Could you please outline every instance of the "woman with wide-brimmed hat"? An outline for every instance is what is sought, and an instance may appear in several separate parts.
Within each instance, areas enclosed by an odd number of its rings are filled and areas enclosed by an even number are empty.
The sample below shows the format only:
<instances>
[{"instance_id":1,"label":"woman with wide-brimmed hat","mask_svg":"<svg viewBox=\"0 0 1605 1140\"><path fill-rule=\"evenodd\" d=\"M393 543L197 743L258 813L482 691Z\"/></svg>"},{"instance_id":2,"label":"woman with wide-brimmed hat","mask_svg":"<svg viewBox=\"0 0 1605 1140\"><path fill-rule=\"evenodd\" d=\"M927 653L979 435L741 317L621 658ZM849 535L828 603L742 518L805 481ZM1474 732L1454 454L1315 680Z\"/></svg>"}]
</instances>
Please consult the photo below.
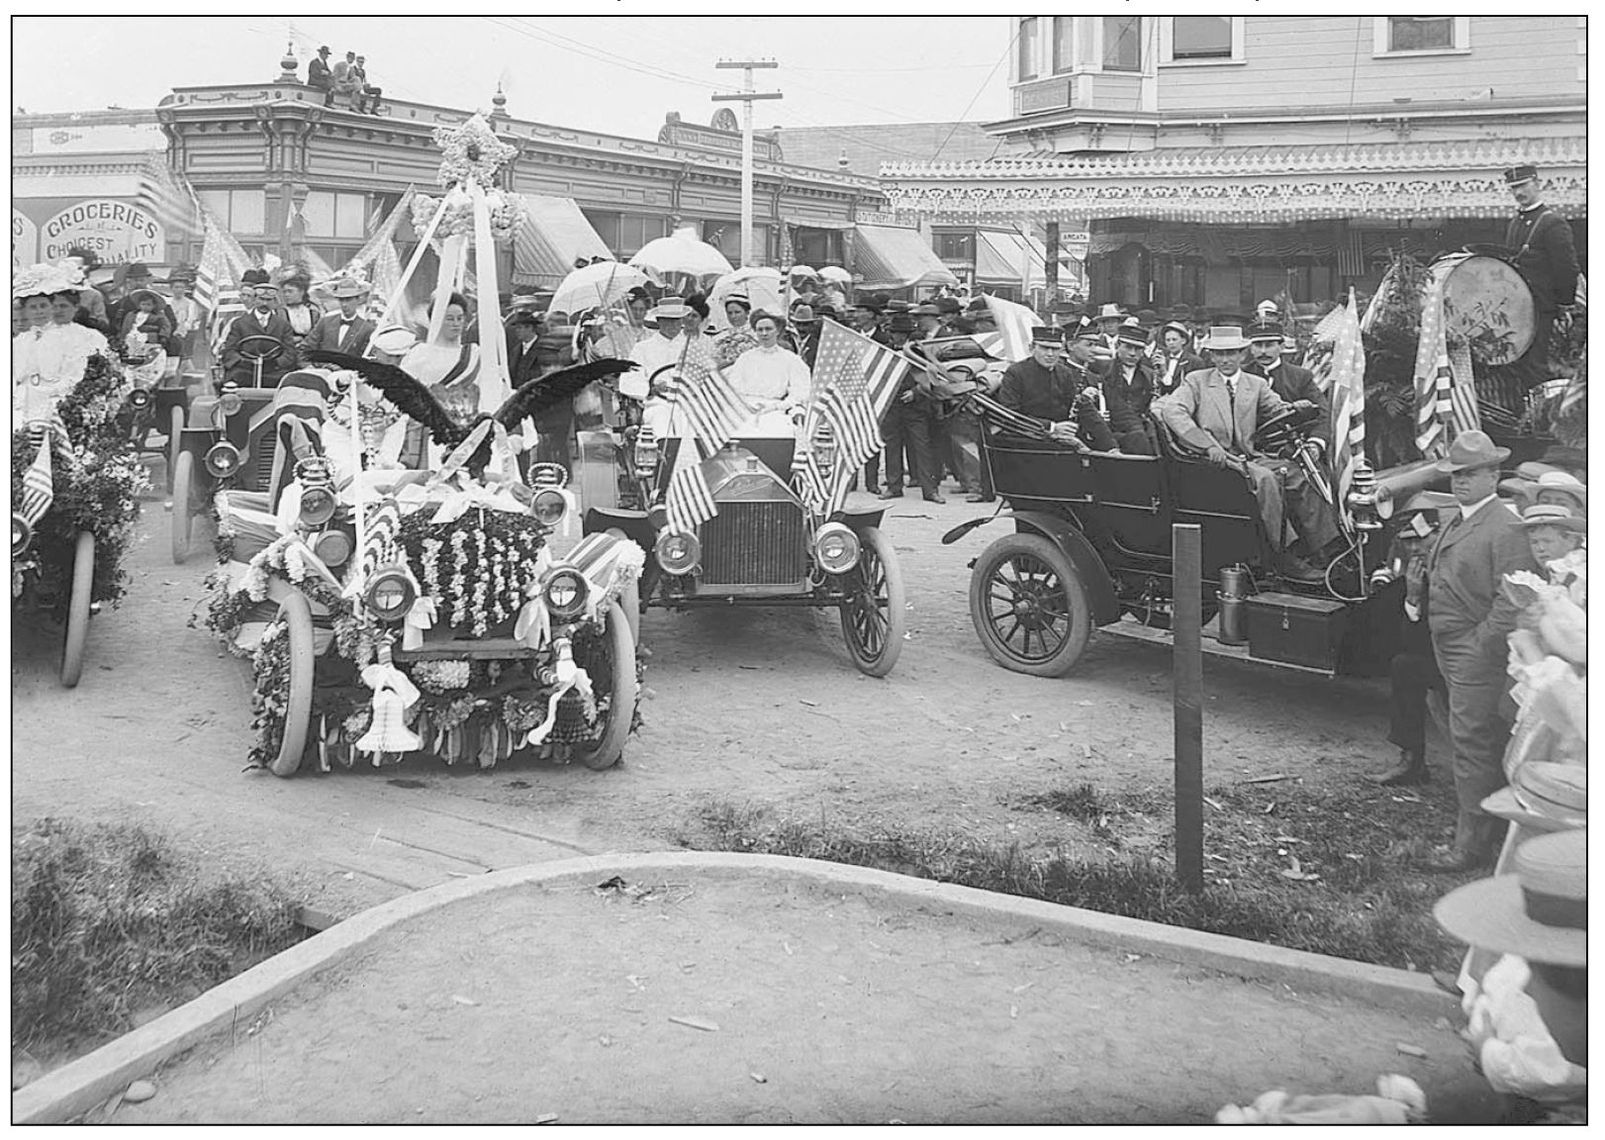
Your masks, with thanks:
<instances>
[{"instance_id":1,"label":"woman with wide-brimmed hat","mask_svg":"<svg viewBox=\"0 0 1605 1140\"><path fill-rule=\"evenodd\" d=\"M13 277L13 300L20 305L24 326L14 337L12 351L13 377L13 427L21 427L32 422L48 422L54 414L56 403L82 379L88 359L93 353L108 351L105 339L93 330L70 321L58 324L54 319L56 301L71 298L75 304L82 277L75 268L41 263L18 270Z\"/></svg>"}]
</instances>

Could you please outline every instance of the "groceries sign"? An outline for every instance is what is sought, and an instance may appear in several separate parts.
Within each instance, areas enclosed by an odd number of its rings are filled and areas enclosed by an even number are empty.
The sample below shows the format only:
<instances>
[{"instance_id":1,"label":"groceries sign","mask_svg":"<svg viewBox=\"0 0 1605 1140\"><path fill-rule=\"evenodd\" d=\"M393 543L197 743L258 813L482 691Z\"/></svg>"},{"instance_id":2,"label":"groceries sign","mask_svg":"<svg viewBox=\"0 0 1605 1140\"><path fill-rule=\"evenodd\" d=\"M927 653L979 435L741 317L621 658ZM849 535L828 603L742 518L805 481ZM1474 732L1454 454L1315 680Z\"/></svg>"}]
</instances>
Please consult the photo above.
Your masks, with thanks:
<instances>
[{"instance_id":1,"label":"groceries sign","mask_svg":"<svg viewBox=\"0 0 1605 1140\"><path fill-rule=\"evenodd\" d=\"M15 208L12 209L12 268L34 264L38 259L38 229L34 222Z\"/></svg>"},{"instance_id":2,"label":"groceries sign","mask_svg":"<svg viewBox=\"0 0 1605 1140\"><path fill-rule=\"evenodd\" d=\"M39 256L42 261L54 262L66 257L70 248L78 245L95 253L102 262L113 264L137 261L162 261L165 253L165 237L163 228L150 212L129 202L106 199L92 199L79 202L55 214L39 228Z\"/></svg>"}]
</instances>

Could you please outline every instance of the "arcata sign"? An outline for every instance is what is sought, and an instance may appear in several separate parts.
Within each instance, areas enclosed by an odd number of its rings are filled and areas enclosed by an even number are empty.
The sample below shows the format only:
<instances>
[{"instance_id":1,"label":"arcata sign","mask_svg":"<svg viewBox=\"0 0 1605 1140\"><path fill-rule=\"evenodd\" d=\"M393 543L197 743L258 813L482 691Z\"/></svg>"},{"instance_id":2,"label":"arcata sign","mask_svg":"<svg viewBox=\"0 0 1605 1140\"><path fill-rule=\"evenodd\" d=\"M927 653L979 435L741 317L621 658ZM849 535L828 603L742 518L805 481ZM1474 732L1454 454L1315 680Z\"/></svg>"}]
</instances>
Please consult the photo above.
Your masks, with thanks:
<instances>
[{"instance_id":1,"label":"arcata sign","mask_svg":"<svg viewBox=\"0 0 1605 1140\"><path fill-rule=\"evenodd\" d=\"M53 262L67 256L70 248L80 246L93 252L104 262L112 264L136 261L163 261L165 251L165 235L162 227L148 211L129 202L106 199L91 199L79 202L55 214L39 230L41 260Z\"/></svg>"},{"instance_id":2,"label":"arcata sign","mask_svg":"<svg viewBox=\"0 0 1605 1140\"><path fill-rule=\"evenodd\" d=\"M11 239L13 267L31 265L37 261L38 241L38 229L34 222L15 208L13 208Z\"/></svg>"}]
</instances>

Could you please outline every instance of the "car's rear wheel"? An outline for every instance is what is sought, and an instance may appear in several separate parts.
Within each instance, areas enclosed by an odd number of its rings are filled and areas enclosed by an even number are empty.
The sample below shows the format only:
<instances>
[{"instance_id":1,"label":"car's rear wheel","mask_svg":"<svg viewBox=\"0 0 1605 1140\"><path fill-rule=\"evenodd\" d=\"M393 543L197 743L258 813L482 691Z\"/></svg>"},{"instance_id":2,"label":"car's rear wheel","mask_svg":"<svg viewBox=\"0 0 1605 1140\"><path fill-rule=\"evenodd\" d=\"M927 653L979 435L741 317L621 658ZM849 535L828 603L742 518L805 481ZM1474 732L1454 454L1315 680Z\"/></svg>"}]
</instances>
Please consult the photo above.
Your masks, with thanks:
<instances>
[{"instance_id":1,"label":"car's rear wheel","mask_svg":"<svg viewBox=\"0 0 1605 1140\"><path fill-rule=\"evenodd\" d=\"M630 624L620 600L609 605L606 621L607 628L601 640L610 677L609 703L592 741L574 746L571 756L575 760L594 770L610 768L620 760L633 720L638 697L635 646ZM587 671L601 663L593 657L586 665Z\"/></svg>"},{"instance_id":2,"label":"car's rear wheel","mask_svg":"<svg viewBox=\"0 0 1605 1140\"><path fill-rule=\"evenodd\" d=\"M856 667L868 676L884 677L893 669L902 649L906 624L905 599L899 564L892 546L878 527L865 527L857 531L861 546L859 564L845 575L848 598L841 608L841 624L849 653Z\"/></svg>"},{"instance_id":3,"label":"car's rear wheel","mask_svg":"<svg viewBox=\"0 0 1605 1140\"><path fill-rule=\"evenodd\" d=\"M970 585L970 612L978 637L991 656L1007 669L1031 675L1048 677L1061 676L1073 667L1090 639L1091 623L1085 587L1072 561L1058 546L1040 535L1018 533L1000 538L989 546L975 563Z\"/></svg>"},{"instance_id":4,"label":"car's rear wheel","mask_svg":"<svg viewBox=\"0 0 1605 1140\"><path fill-rule=\"evenodd\" d=\"M306 747L311 717L312 693L316 663L313 623L309 601L299 590L275 580L270 586L270 597L280 605L278 620L284 623L288 646L288 689L285 701L284 724L277 756L268 766L275 775L287 778L299 769Z\"/></svg>"},{"instance_id":5,"label":"car's rear wheel","mask_svg":"<svg viewBox=\"0 0 1605 1140\"><path fill-rule=\"evenodd\" d=\"M194 485L194 467L195 457L192 452L180 451L173 467L171 534L171 549L173 562L180 565L184 562L189 549L193 512L193 502L196 497Z\"/></svg>"}]
</instances>

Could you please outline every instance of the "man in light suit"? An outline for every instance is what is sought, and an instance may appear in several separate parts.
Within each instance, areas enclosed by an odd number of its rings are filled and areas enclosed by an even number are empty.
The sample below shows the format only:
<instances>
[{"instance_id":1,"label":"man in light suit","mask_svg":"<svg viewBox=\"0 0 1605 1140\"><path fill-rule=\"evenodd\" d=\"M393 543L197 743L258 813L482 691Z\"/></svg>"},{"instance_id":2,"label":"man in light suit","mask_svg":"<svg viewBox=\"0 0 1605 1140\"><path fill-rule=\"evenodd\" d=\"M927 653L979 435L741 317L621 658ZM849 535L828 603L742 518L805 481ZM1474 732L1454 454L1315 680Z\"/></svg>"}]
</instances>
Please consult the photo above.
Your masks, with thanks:
<instances>
[{"instance_id":1,"label":"man in light suit","mask_svg":"<svg viewBox=\"0 0 1605 1140\"><path fill-rule=\"evenodd\" d=\"M339 312L326 314L319 319L300 345L300 359L304 365L308 353L315 350L338 352L356 356L362 356L375 329L374 322L360 315L360 308L369 291L366 285L356 279L344 278L335 282L329 289L329 294L339 302Z\"/></svg>"},{"instance_id":2,"label":"man in light suit","mask_svg":"<svg viewBox=\"0 0 1605 1140\"><path fill-rule=\"evenodd\" d=\"M1504 821L1481 810L1482 801L1505 784L1502 760L1511 725L1502 712L1507 682L1508 635L1515 627L1520 608L1501 589L1504 575L1518 570L1539 571L1516 515L1497 496L1500 463L1511 454L1480 431L1459 432L1437 470L1447 473L1460 510L1441 532L1427 559L1426 615L1437 665L1447 683L1453 772L1459 808L1453 849L1424 863L1428 870L1457 873L1493 865L1504 830ZM1421 621L1420 609L1406 604L1406 616Z\"/></svg>"},{"instance_id":3,"label":"man in light suit","mask_svg":"<svg viewBox=\"0 0 1605 1140\"><path fill-rule=\"evenodd\" d=\"M1213 366L1188 374L1175 390L1153 401L1152 410L1181 445L1203 455L1214 467L1238 469L1252 485L1270 541L1278 552L1279 570L1284 577L1298 581L1321 581L1322 573L1286 547L1283 522L1290 506L1296 527L1311 551L1325 556L1339 536L1329 507L1310 486L1296 465L1259 455L1252 442L1260 420L1285 411L1290 405L1275 394L1266 379L1242 371L1249 343L1238 326L1214 326L1201 347ZM1298 401L1291 406L1308 410L1308 401Z\"/></svg>"}]
</instances>

